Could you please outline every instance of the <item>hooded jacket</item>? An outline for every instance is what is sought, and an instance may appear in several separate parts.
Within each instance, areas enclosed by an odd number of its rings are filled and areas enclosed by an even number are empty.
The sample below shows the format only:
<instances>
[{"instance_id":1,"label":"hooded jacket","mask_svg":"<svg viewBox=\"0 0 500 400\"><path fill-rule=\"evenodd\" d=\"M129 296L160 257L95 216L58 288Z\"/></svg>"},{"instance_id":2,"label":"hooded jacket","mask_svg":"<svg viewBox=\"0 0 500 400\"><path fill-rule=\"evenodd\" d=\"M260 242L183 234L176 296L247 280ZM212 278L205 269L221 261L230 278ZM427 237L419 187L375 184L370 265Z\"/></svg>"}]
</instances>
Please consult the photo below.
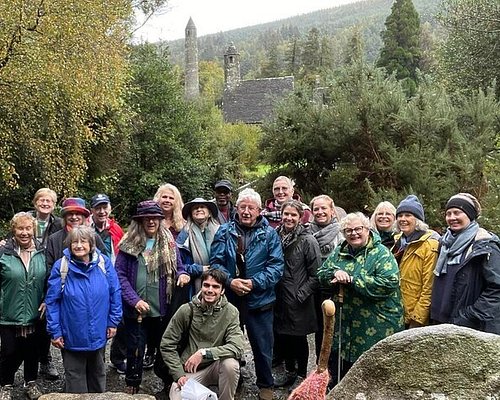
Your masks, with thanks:
<instances>
[{"instance_id":1,"label":"hooded jacket","mask_svg":"<svg viewBox=\"0 0 500 400\"><path fill-rule=\"evenodd\" d=\"M46 276L45 257L42 245L36 241L37 247L30 260L28 269L26 269L22 261L15 248L15 240L12 238L7 240L7 242L4 247L0 248L0 325L8 325L25 326L32 325L39 319L39 313L38 309L43 300Z\"/></svg>"},{"instance_id":2,"label":"hooded jacket","mask_svg":"<svg viewBox=\"0 0 500 400\"><path fill-rule=\"evenodd\" d=\"M65 349L75 351L93 351L103 348L106 344L108 327L116 328L121 320L122 314L121 291L116 272L109 258L103 255L105 262L105 275L98 264L101 253L97 248L87 269L83 269L73 260L69 249L65 249L64 254L68 259L68 271L64 286L62 286L60 268L62 259L57 260L50 274L46 299L47 309L47 330L53 339L63 337Z\"/></svg>"},{"instance_id":3,"label":"hooded jacket","mask_svg":"<svg viewBox=\"0 0 500 400\"><path fill-rule=\"evenodd\" d=\"M434 276L433 271L438 255L438 249L439 243L433 231L427 231L417 239L408 244L400 258L399 263L401 282L400 286L403 300L405 316L405 324L409 324L412 320L424 325L428 325L429 321L432 288ZM395 242L393 249L398 249L402 234L399 234L394 236Z\"/></svg>"},{"instance_id":4,"label":"hooded jacket","mask_svg":"<svg viewBox=\"0 0 500 400\"><path fill-rule=\"evenodd\" d=\"M240 359L244 352L244 339L239 323L239 314L237 309L222 295L218 302L212 307L203 306L198 295L192 298L191 304L183 304L171 319L161 341L160 348L162 356L175 382L186 374L182 366L191 355L201 348L205 348L210 356L205 357L200 365L202 369L215 361L230 358ZM192 318L186 347L179 356L177 346L181 339L183 332L188 329L191 316L191 306L192 308Z\"/></svg>"},{"instance_id":5,"label":"hooded jacket","mask_svg":"<svg viewBox=\"0 0 500 400\"><path fill-rule=\"evenodd\" d=\"M275 287L284 272L284 261L281 242L276 232L263 217L259 216L255 225L250 228L245 228L245 249L244 253L246 264L246 274L245 279L252 279L253 289L245 298L249 309L257 309L272 303L276 300ZM236 255L238 239L240 232L238 215L235 220L221 226L215 236L211 249L210 266L223 270L228 276L226 284L228 291L228 298L231 302L233 295L230 289L230 283L236 276Z\"/></svg>"},{"instance_id":6,"label":"hooded jacket","mask_svg":"<svg viewBox=\"0 0 500 400\"><path fill-rule=\"evenodd\" d=\"M450 323L490 333L500 334L500 241L498 237L480 227L473 242L465 253L459 265L448 270L448 273L435 276L432 293L431 312L431 317L434 321L442 323Z\"/></svg>"}]
</instances>

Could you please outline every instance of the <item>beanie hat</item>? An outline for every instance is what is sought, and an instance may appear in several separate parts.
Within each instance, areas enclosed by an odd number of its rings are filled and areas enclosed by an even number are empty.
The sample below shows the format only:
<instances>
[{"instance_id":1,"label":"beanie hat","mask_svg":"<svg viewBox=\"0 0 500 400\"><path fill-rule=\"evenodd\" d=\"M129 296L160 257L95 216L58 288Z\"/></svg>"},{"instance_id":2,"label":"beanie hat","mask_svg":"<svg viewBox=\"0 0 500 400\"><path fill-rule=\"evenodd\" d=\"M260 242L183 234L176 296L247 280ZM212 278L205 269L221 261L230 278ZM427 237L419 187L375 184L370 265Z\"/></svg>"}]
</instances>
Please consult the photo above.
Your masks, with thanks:
<instances>
[{"instance_id":1,"label":"beanie hat","mask_svg":"<svg viewBox=\"0 0 500 400\"><path fill-rule=\"evenodd\" d=\"M86 207L85 201L81 198L76 197L72 198L73 197L63 200L61 214L64 217L67 213L71 212L75 212L79 214L84 215L86 218L90 216L91 212Z\"/></svg>"},{"instance_id":2,"label":"beanie hat","mask_svg":"<svg viewBox=\"0 0 500 400\"><path fill-rule=\"evenodd\" d=\"M475 198L471 195L467 193L459 193L459 194L452 196L448 201L446 205L446 211L451 208L457 208L463 211L468 217L471 221L475 220L479 216L480 212L479 204ZM473 201L476 200L476 203Z\"/></svg>"},{"instance_id":3,"label":"beanie hat","mask_svg":"<svg viewBox=\"0 0 500 400\"><path fill-rule=\"evenodd\" d=\"M401 201L397 208L396 212L396 216L400 214L405 212L413 214L417 218L422 221L425 221L425 216L422 204L420 202L417 196L413 195L409 195Z\"/></svg>"}]
</instances>

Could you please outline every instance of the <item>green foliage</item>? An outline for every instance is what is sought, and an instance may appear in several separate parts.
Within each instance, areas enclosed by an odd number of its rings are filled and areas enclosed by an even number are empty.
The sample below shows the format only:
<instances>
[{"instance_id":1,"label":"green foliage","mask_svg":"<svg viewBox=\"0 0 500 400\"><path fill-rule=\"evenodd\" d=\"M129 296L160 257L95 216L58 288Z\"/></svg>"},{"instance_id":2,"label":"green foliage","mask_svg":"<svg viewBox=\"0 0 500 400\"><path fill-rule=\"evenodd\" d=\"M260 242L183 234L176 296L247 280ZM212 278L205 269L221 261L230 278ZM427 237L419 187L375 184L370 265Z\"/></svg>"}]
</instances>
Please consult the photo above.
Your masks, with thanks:
<instances>
[{"instance_id":1,"label":"green foliage","mask_svg":"<svg viewBox=\"0 0 500 400\"><path fill-rule=\"evenodd\" d=\"M449 96L443 88L428 78L420 77L421 84L413 98L407 99L404 86L393 76L386 78L381 70L360 63L345 67L332 76L329 88L324 97L327 102L323 105L314 103L306 91L300 90L279 110L276 120L265 126L262 148L265 161L271 165L273 173L284 173L294 177L301 191L312 196L327 192L340 205L351 211L360 210L370 212L381 199L399 202L407 193L417 194L423 202L430 224L437 227L442 224L441 208L452 194L463 191L474 193L481 199L485 196L487 167L498 164L486 162L496 153L495 137L498 133L498 104L492 92L479 93L471 98Z\"/></svg>"},{"instance_id":2,"label":"green foliage","mask_svg":"<svg viewBox=\"0 0 500 400\"><path fill-rule=\"evenodd\" d=\"M385 24L385 29L382 33L383 44L377 66L385 68L389 74L395 73L398 80L404 80L407 93L411 94L415 93L415 86L417 77L416 72L420 62L421 53L420 44L420 18L411 0L396 0L393 5L391 13L387 18Z\"/></svg>"},{"instance_id":3,"label":"green foliage","mask_svg":"<svg viewBox=\"0 0 500 400\"><path fill-rule=\"evenodd\" d=\"M444 0L441 7L440 20L447 30L448 35L442 50L442 61L446 77L450 82L452 88L466 89L473 92L480 88L486 89L495 81L500 82L500 19L500 7L498 1L484 0ZM496 95L500 97L500 85L498 85Z\"/></svg>"}]
</instances>

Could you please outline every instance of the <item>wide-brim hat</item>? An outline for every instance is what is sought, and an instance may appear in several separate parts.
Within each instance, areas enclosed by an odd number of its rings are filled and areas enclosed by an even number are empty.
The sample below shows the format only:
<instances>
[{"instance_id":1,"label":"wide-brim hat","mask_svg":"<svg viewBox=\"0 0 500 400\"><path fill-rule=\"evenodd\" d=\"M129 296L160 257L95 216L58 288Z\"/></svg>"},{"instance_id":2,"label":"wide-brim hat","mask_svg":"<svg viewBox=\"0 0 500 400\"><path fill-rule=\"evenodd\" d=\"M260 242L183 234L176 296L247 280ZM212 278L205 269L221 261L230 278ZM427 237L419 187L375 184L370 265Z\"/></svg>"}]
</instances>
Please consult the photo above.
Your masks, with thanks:
<instances>
[{"instance_id":1,"label":"wide-brim hat","mask_svg":"<svg viewBox=\"0 0 500 400\"><path fill-rule=\"evenodd\" d=\"M218 213L218 209L215 203L211 201L208 201L202 198L196 198L185 204L182 210L182 214L184 219L187 220L191 213L192 208L196 205L203 205L207 207L213 217L217 217Z\"/></svg>"},{"instance_id":2,"label":"wide-brim hat","mask_svg":"<svg viewBox=\"0 0 500 400\"><path fill-rule=\"evenodd\" d=\"M152 200L147 200L139 203L136 208L136 213L132 217L132 219L153 218L157 218L164 219L164 214L161 208L157 202Z\"/></svg>"},{"instance_id":3,"label":"wide-brim hat","mask_svg":"<svg viewBox=\"0 0 500 400\"><path fill-rule=\"evenodd\" d=\"M61 213L62 217L69 213L77 213L82 215L86 217L89 217L91 213L89 209L86 208L85 200L81 198L76 197L72 197L64 200L62 206Z\"/></svg>"}]
</instances>

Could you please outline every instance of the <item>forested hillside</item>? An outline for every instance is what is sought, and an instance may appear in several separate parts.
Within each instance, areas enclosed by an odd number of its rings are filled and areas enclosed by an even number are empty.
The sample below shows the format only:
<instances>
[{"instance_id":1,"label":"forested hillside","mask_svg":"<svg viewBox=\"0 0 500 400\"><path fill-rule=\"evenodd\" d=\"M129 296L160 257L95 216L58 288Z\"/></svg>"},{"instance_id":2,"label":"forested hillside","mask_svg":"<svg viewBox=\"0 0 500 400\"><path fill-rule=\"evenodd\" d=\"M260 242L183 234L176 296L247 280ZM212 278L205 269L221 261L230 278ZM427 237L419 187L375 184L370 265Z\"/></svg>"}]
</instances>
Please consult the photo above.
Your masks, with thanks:
<instances>
[{"instance_id":1,"label":"forested hillside","mask_svg":"<svg viewBox=\"0 0 500 400\"><path fill-rule=\"evenodd\" d=\"M241 55L242 65L242 75L249 77L259 76L259 71L263 63L268 60L270 52L276 51L279 58L286 58L286 52L293 40L304 40L311 29L316 28L319 32L321 37L328 39L329 47L333 58L341 59L343 48L351 36L354 28L359 29L362 34L365 54L367 62L374 62L379 53L381 42L380 32L382 31L386 17L390 14L392 0L367 0L332 8L321 10L277 21L204 36L198 38L199 54L200 60L210 60L222 62L222 57L229 43L233 41ZM420 15L422 25L428 22L432 27L436 26L434 17L440 0L415 0L414 5ZM183 65L184 60L184 39L165 43L170 47L171 63Z\"/></svg>"}]
</instances>

